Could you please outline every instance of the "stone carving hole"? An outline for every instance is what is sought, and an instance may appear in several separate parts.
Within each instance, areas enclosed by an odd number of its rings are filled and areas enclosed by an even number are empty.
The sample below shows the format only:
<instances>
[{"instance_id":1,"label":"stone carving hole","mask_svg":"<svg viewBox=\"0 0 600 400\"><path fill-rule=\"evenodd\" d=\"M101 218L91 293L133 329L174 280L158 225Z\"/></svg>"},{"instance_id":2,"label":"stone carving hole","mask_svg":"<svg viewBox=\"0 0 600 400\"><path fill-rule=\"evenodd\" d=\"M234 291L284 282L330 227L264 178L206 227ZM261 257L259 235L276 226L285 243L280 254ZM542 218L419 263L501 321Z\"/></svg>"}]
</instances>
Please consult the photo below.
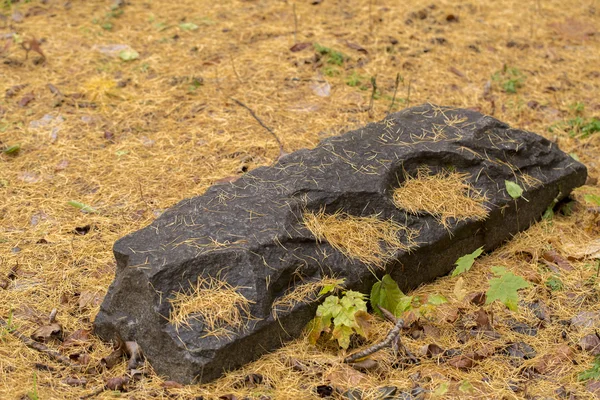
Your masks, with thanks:
<instances>
[{"instance_id":1,"label":"stone carving hole","mask_svg":"<svg viewBox=\"0 0 600 400\"><path fill-rule=\"evenodd\" d=\"M172 309L168 321L178 329L182 326L188 326L192 320L201 320L204 324L205 336L226 336L232 334L232 330L236 330L244 326L250 317L249 307L251 302L238 292L239 288L233 287L226 282L212 277L206 278L198 277L197 283L187 291L175 292L173 298L169 299Z\"/></svg>"},{"instance_id":2,"label":"stone carving hole","mask_svg":"<svg viewBox=\"0 0 600 400\"><path fill-rule=\"evenodd\" d=\"M453 170L444 170L434 175L428 167L418 167L415 177L405 173L405 180L401 186L394 190L393 199L395 206L412 214L427 213L433 216L448 230L449 226L448 220L452 218L457 222L473 218L479 221L488 217L489 210L484 203L488 200L486 196L471 186L466 179L471 175L467 173L460 173Z\"/></svg>"},{"instance_id":3,"label":"stone carving hole","mask_svg":"<svg viewBox=\"0 0 600 400\"><path fill-rule=\"evenodd\" d=\"M326 241L333 247L349 258L355 258L368 265L383 268L387 260L393 257L398 250L408 250L416 245L414 240L417 236L418 232L392 220L381 220L375 215L364 217L358 217L339 211L332 214L325 214L324 209L317 213L305 212L303 217L304 224L318 241Z\"/></svg>"}]
</instances>

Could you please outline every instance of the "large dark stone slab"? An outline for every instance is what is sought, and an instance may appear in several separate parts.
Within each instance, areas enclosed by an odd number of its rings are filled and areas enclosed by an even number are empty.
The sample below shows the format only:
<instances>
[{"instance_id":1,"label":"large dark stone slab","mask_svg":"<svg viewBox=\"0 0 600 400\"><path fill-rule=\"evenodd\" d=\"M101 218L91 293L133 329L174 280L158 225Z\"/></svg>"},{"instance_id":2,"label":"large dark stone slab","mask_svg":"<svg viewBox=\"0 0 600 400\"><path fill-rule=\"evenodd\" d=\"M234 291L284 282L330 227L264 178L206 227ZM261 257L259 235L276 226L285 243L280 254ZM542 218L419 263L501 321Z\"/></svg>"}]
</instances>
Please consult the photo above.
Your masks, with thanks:
<instances>
[{"instance_id":1,"label":"large dark stone slab","mask_svg":"<svg viewBox=\"0 0 600 400\"><path fill-rule=\"evenodd\" d=\"M219 377L223 372L240 366L298 336L305 325L314 315L318 301L302 303L273 315L272 304L296 285L329 276L345 278L346 288L368 293L375 279L365 264L341 253L326 242L318 243L302 222L304 210L342 211L355 216L378 216L383 220L392 219L418 231L417 244L410 252L398 250L379 268L371 268L381 275L387 272L406 290L448 273L457 258L480 247L491 250L538 219L555 198L562 198L586 180L586 168L559 150L555 144L533 133L514 129L495 119L470 110L424 105L390 115L383 121L324 141L315 149L298 151L284 157L275 166L259 168L245 175L234 183L212 186L204 195L182 201L167 211L149 226L117 241L114 248L117 265L116 277L109 289L95 322L95 332L107 341L117 337L138 342L157 373L181 382L208 381ZM412 215L394 205L391 194L404 181L406 174L412 176L425 165L434 173L446 169L467 173L470 184L488 197L489 216L483 220L450 221L448 229L430 214ZM176 327L168 321L171 309L170 297L193 286L198 278L218 277L235 286L250 302L251 320L228 336L205 336L205 325L201 319L190 321L189 326ZM537 183L526 191L523 198L512 200L505 188L504 180L518 181L522 178Z\"/></svg>"}]
</instances>

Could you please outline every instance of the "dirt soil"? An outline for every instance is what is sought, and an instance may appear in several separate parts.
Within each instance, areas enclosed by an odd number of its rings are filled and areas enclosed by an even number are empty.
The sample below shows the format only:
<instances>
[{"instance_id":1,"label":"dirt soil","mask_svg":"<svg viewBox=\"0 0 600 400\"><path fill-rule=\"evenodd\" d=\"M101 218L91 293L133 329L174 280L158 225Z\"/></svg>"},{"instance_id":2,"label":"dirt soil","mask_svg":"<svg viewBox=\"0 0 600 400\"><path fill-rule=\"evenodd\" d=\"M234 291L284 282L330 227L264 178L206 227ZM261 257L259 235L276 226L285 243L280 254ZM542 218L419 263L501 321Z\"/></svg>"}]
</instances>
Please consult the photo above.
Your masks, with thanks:
<instances>
[{"instance_id":1,"label":"dirt soil","mask_svg":"<svg viewBox=\"0 0 600 400\"><path fill-rule=\"evenodd\" d=\"M2 0L0 8L0 158L0 399L145 398L206 399L292 399L335 398L348 389L361 389L364 399L385 398L383 392L396 392L396 398L600 398L600 339L596 333L600 319L600 204L599 169L600 141L600 3L596 1L438 1L434 2L378 0L230 1L128 1ZM316 146L322 139L384 118L387 112L426 102L479 110L519 128L541 133L587 165L590 179L549 217L497 250L477 260L471 270L458 278L445 277L410 294L423 300L442 296L449 302L407 315L401 339L420 364L410 364L387 348L375 354L361 371L342 363L345 353L331 345L312 346L303 338L209 385L182 386L159 377L147 366L127 375L127 357L109 357L114 348L92 336L92 322L116 270L110 246L119 238L151 223L162 211L184 198L199 195L217 181L231 180L256 167L274 163L281 153L277 141L234 98L246 105L279 137L286 152ZM497 302L483 306L482 294L490 286L491 266L503 266L532 284L520 292L517 312ZM383 339L393 324L377 319L366 344ZM31 348L42 341L54 355Z\"/></svg>"}]
</instances>

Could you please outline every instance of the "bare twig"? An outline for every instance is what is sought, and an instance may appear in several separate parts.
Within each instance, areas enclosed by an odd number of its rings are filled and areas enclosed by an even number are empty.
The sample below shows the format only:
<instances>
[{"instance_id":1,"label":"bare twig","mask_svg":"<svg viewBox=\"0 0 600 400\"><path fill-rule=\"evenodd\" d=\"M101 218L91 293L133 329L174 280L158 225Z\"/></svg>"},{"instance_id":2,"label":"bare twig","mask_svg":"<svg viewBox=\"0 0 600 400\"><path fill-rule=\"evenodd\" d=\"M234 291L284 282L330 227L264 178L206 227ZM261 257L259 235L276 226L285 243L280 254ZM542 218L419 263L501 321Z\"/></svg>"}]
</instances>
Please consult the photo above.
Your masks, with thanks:
<instances>
[{"instance_id":1,"label":"bare twig","mask_svg":"<svg viewBox=\"0 0 600 400\"><path fill-rule=\"evenodd\" d=\"M371 77L372 91L370 101L368 109L369 117L372 118L373 116L373 111L374 99L376 92L377 88L376 79L375 75Z\"/></svg>"},{"instance_id":2,"label":"bare twig","mask_svg":"<svg viewBox=\"0 0 600 400\"><path fill-rule=\"evenodd\" d=\"M297 34L298 22L295 3L293 3L293 7L294 25L294 45L297 44Z\"/></svg>"},{"instance_id":3,"label":"bare twig","mask_svg":"<svg viewBox=\"0 0 600 400\"><path fill-rule=\"evenodd\" d=\"M240 76L237 71L233 57L231 54L229 54L232 67L233 70L239 83L243 83L243 82Z\"/></svg>"},{"instance_id":4,"label":"bare twig","mask_svg":"<svg viewBox=\"0 0 600 400\"><path fill-rule=\"evenodd\" d=\"M265 124L263 122L254 112L253 110L246 105L240 101L234 98L231 98L232 100L242 107L249 111L249 112L254 119L273 136L277 143L279 147L280 153L279 157L281 157L289 153L285 152L285 151L282 143L278 137L271 128L270 128Z\"/></svg>"},{"instance_id":5,"label":"bare twig","mask_svg":"<svg viewBox=\"0 0 600 400\"><path fill-rule=\"evenodd\" d=\"M410 102L411 86L412 80L409 80L407 92L407 107L410 107Z\"/></svg>"},{"instance_id":6,"label":"bare twig","mask_svg":"<svg viewBox=\"0 0 600 400\"><path fill-rule=\"evenodd\" d=\"M72 363L69 358L49 348L45 345L39 342L33 340L13 327L2 318L0 316L0 327L5 329L22 342L27 346L42 353L47 355L51 359L67 366L78 371L81 370L81 366Z\"/></svg>"},{"instance_id":7,"label":"bare twig","mask_svg":"<svg viewBox=\"0 0 600 400\"><path fill-rule=\"evenodd\" d=\"M392 313L384 308L379 306L380 310L386 318L395 324L384 340L349 356L344 359L344 363L351 363L357 360L368 356L386 347L391 345L396 352L398 350L398 346L402 346L402 348L411 358L415 358L401 345L399 338L399 334L404 324L403 320L395 317Z\"/></svg>"},{"instance_id":8,"label":"bare twig","mask_svg":"<svg viewBox=\"0 0 600 400\"><path fill-rule=\"evenodd\" d=\"M397 93L397 90L400 82L403 81L403 77L398 73L397 74L395 83L395 87L392 100L389 108L387 114L390 114L393 108L395 101Z\"/></svg>"}]
</instances>

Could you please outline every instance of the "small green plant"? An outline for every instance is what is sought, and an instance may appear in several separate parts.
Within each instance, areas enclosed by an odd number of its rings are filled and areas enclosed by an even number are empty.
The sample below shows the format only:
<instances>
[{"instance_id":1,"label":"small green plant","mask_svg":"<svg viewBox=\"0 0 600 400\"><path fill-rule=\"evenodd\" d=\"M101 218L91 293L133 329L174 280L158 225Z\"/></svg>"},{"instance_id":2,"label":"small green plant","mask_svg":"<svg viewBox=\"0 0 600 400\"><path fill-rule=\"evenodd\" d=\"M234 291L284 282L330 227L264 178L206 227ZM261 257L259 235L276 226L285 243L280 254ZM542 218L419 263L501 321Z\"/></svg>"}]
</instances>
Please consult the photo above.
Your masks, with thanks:
<instances>
[{"instance_id":1,"label":"small green plant","mask_svg":"<svg viewBox=\"0 0 600 400\"><path fill-rule=\"evenodd\" d=\"M600 356L596 356L594 363L591 368L588 369L582 372L578 375L578 380L581 381L585 381L593 379L600 379Z\"/></svg>"},{"instance_id":2,"label":"small green plant","mask_svg":"<svg viewBox=\"0 0 600 400\"><path fill-rule=\"evenodd\" d=\"M27 397L31 400L39 400L38 390L37 385L37 375L35 372L33 375L33 389L27 393Z\"/></svg>"},{"instance_id":3,"label":"small green plant","mask_svg":"<svg viewBox=\"0 0 600 400\"><path fill-rule=\"evenodd\" d=\"M0 341L4 341L5 336L13 332L16 328L14 325L13 320L13 310L11 309L9 313L9 316L4 327L0 330Z\"/></svg>"},{"instance_id":4,"label":"small green plant","mask_svg":"<svg viewBox=\"0 0 600 400\"><path fill-rule=\"evenodd\" d=\"M551 276L546 280L545 285L552 291L558 291L562 290L564 286L562 281L557 277L555 276Z\"/></svg>"},{"instance_id":5,"label":"small green plant","mask_svg":"<svg viewBox=\"0 0 600 400\"><path fill-rule=\"evenodd\" d=\"M363 294L355 291L346 291L341 298L334 295L328 296L323 303L317 308L316 317L308 324L308 338L310 343L315 344L323 332L331 333L331 339L336 339L340 347L344 349L348 348L350 344L350 339L353 334L365 336L365 332L368 322L368 316L366 304Z\"/></svg>"},{"instance_id":6,"label":"small green plant","mask_svg":"<svg viewBox=\"0 0 600 400\"><path fill-rule=\"evenodd\" d=\"M334 66L330 65L323 67L323 71L324 75L329 76L327 77L332 77L340 75L340 70Z\"/></svg>"},{"instance_id":7,"label":"small green plant","mask_svg":"<svg viewBox=\"0 0 600 400\"><path fill-rule=\"evenodd\" d=\"M496 300L498 300L507 306L511 311L516 311L519 297L518 296L518 290L529 287L531 285L526 280L507 271L505 267L497 266L492 268L492 272L499 277L496 277L489 280L489 288L486 293L486 304L490 304Z\"/></svg>"},{"instance_id":8,"label":"small green plant","mask_svg":"<svg viewBox=\"0 0 600 400\"><path fill-rule=\"evenodd\" d=\"M457 276L465 272L469 271L473 264L476 258L480 256L483 252L483 247L480 247L471 253L461 257L455 263L456 267L452 273L452 277Z\"/></svg>"},{"instance_id":9,"label":"small green plant","mask_svg":"<svg viewBox=\"0 0 600 400\"><path fill-rule=\"evenodd\" d=\"M582 102L578 102L571 104L569 107L574 113L578 115L582 114L585 108L585 104Z\"/></svg>"},{"instance_id":10,"label":"small green plant","mask_svg":"<svg viewBox=\"0 0 600 400\"><path fill-rule=\"evenodd\" d=\"M517 93L517 89L521 88L525 79L524 75L523 75L519 69L513 67L509 67L505 65L502 70L495 73L492 77L493 81L498 81L503 90L507 93L513 94Z\"/></svg>"},{"instance_id":11,"label":"small green plant","mask_svg":"<svg viewBox=\"0 0 600 400\"><path fill-rule=\"evenodd\" d=\"M588 203L590 203L597 206L600 206L600 196L592 194L587 194L585 195L584 196L584 200Z\"/></svg>"},{"instance_id":12,"label":"small green plant","mask_svg":"<svg viewBox=\"0 0 600 400\"><path fill-rule=\"evenodd\" d=\"M363 84L364 81L369 79L365 77L360 75L355 71L353 71L351 75L347 77L345 82L348 86L352 87L356 87Z\"/></svg>"},{"instance_id":13,"label":"small green plant","mask_svg":"<svg viewBox=\"0 0 600 400\"><path fill-rule=\"evenodd\" d=\"M9 155L14 155L18 154L21 149L21 145L20 144L17 144L9 146L2 150L3 153Z\"/></svg>"},{"instance_id":14,"label":"small green plant","mask_svg":"<svg viewBox=\"0 0 600 400\"><path fill-rule=\"evenodd\" d=\"M523 189L516 183L511 181L505 180L505 186L508 193L515 200L521 197L523 193Z\"/></svg>"},{"instance_id":15,"label":"small green plant","mask_svg":"<svg viewBox=\"0 0 600 400\"><path fill-rule=\"evenodd\" d=\"M581 116L575 116L577 117L553 125L548 128L549 132L553 133L557 130L562 131L566 131L570 137L584 139L595 133L600 132L600 119L594 118L586 119Z\"/></svg>"},{"instance_id":16,"label":"small green plant","mask_svg":"<svg viewBox=\"0 0 600 400\"><path fill-rule=\"evenodd\" d=\"M326 62L330 64L338 65L339 66L343 65L346 56L342 53L327 47L321 45L315 42L314 47L316 52L326 57Z\"/></svg>"}]
</instances>

